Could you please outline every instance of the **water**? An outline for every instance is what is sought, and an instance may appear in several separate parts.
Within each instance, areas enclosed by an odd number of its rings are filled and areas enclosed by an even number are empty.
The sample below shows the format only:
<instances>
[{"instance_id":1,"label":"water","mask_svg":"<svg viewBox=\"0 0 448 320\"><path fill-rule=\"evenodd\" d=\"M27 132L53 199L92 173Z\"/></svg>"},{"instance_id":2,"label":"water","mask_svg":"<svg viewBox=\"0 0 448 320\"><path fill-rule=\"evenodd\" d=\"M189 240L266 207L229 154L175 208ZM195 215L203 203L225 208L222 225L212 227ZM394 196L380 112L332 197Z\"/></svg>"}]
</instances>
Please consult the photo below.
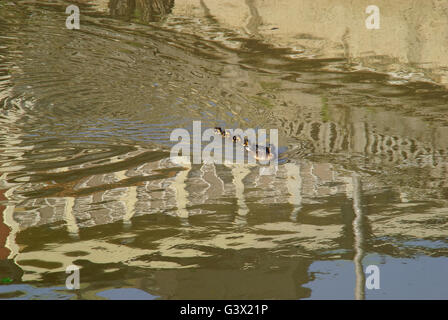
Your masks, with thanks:
<instances>
[{"instance_id":1,"label":"water","mask_svg":"<svg viewBox=\"0 0 448 320\"><path fill-rule=\"evenodd\" d=\"M446 44L447 7L442 1L429 1L417 9L407 0L380 4L383 15L380 31L364 29L365 4L348 5L343 1L285 1L281 2L251 1L168 1L138 0L129 2L92 0L80 3L81 30L65 29L67 2L45 0L37 2L1 1L0 10L0 298L11 299L315 299L388 299L393 298L446 299L448 295L448 254L447 115L448 108ZM170 162L170 134L175 127L191 130L193 121L201 121L202 127L278 129L282 160L275 175L260 175L259 166L185 165ZM80 265L81 289L73 291L65 289L67 265ZM380 289L368 289L364 284L369 275L364 272L370 264L380 269Z\"/></svg>"}]
</instances>

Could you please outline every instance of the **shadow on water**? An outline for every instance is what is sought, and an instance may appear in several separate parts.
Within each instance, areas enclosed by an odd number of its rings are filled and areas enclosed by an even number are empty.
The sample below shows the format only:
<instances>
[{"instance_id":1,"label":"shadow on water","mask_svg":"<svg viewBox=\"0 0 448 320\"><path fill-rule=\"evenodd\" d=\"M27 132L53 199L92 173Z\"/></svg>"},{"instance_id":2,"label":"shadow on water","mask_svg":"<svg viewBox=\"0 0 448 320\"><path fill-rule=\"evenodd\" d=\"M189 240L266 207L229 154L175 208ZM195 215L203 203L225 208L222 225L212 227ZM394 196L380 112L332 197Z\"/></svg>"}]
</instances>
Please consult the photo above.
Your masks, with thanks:
<instances>
[{"instance_id":1,"label":"shadow on water","mask_svg":"<svg viewBox=\"0 0 448 320\"><path fill-rule=\"evenodd\" d=\"M343 1L331 6L323 0L312 5L301 1L300 19L284 11L298 7L294 1L287 7L263 1L235 1L231 7L224 0L80 1L81 30L65 29L65 2L20 3L13 1L0 4L0 256L0 299L111 299L129 297L140 299L249 299L349 298L446 298L447 229L447 177L445 64L431 44L437 41L437 25L419 21L406 4L404 9L385 3L381 6L399 21L406 20L410 33L387 34L394 22L384 17L384 31L379 31L386 44L358 40L367 36L353 11L364 12L363 4L357 4L348 12ZM213 127L278 129L283 161L268 175L257 165L221 164L193 164L170 158L170 133L176 128L192 129L192 121L201 120L202 130ZM74 292L64 289L67 265L81 266L81 289ZM364 287L367 265L379 265L381 272L381 290L369 290ZM443 10L430 13L425 4L423 12L441 23L446 17ZM415 278L416 269L426 277ZM312 12L317 20L305 18Z\"/></svg>"}]
</instances>

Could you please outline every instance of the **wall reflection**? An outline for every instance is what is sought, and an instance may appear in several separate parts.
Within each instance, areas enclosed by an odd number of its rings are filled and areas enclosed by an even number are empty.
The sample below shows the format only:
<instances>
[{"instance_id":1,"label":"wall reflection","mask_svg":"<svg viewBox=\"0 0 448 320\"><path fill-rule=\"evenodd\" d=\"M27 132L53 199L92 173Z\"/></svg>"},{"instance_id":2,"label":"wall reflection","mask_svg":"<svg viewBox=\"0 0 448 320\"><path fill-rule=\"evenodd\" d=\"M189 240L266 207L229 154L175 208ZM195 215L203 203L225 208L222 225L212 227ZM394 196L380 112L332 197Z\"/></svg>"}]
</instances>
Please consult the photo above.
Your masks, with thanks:
<instances>
[{"instance_id":1,"label":"wall reflection","mask_svg":"<svg viewBox=\"0 0 448 320\"><path fill-rule=\"evenodd\" d=\"M174 0L110 0L109 5L110 15L114 17L123 18L127 20L135 19L138 21L145 23L159 21L164 18L164 16L171 12L174 5Z\"/></svg>"},{"instance_id":2,"label":"wall reflection","mask_svg":"<svg viewBox=\"0 0 448 320\"><path fill-rule=\"evenodd\" d=\"M447 50L448 26L448 8L446 2L435 0L420 2L401 0L392 2L383 0L375 1L375 5L380 8L380 30L370 30L365 27L365 21L369 15L365 13L367 7L373 3L366 0L353 2L326 0L311 1L303 0L285 0L277 1L255 0L251 1L211 0L176 0L173 14L195 17L212 18L223 27L240 31L274 45L294 49L290 56L298 59L307 58L338 58L347 59L349 63L360 65L367 70L372 69L396 76L398 81L411 79L418 80L427 79L448 86L448 74L446 70L448 63Z\"/></svg>"}]
</instances>

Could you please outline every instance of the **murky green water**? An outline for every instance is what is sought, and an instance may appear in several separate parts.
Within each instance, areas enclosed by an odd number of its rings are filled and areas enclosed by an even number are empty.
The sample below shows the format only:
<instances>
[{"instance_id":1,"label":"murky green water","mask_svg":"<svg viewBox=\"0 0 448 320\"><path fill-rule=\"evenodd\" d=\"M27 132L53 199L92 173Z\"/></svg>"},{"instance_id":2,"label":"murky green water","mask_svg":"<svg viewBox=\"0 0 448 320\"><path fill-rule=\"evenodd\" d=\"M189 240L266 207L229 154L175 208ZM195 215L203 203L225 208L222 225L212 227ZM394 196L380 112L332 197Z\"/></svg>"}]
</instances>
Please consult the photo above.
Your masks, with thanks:
<instances>
[{"instance_id":1,"label":"murky green water","mask_svg":"<svg viewBox=\"0 0 448 320\"><path fill-rule=\"evenodd\" d=\"M67 1L0 1L0 298L39 299L100 299L107 298L164 299L333 299L448 298L448 194L447 175L448 107L446 46L448 6L435 0L417 9L413 1L379 2L382 11L381 30L364 30L366 3L348 4L344 1L260 1L213 1L95 0L76 3L81 10L80 31L65 28ZM194 120L206 127L278 129L282 160L275 175L260 175L259 166L204 165L179 165L170 161L170 134L174 128L191 129ZM80 265L81 289L72 291L65 288L67 265ZM369 275L363 272L370 264L380 267L380 289L367 289L364 284Z\"/></svg>"}]
</instances>

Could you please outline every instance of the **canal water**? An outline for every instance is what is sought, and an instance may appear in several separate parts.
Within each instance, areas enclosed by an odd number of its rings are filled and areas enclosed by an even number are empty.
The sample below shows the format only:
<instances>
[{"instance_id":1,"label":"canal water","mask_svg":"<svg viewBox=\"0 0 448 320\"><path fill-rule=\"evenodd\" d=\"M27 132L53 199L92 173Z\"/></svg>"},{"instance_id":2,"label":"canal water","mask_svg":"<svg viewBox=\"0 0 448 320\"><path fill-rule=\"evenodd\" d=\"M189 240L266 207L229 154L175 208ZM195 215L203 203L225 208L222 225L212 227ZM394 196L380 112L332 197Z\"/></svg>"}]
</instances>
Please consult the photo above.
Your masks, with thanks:
<instances>
[{"instance_id":1,"label":"canal water","mask_svg":"<svg viewBox=\"0 0 448 320\"><path fill-rule=\"evenodd\" d=\"M448 299L448 41L448 4L444 1L375 1L380 19L379 30L366 27L368 1L222 0L80 0L76 2L1 0L0 5L0 299ZM191 131L194 120L203 127L278 129L281 160L273 172L264 175L259 165L191 164L170 159L171 133L179 127ZM79 266L80 289L66 289L67 266ZM79 7L80 29L67 29L68 5Z\"/></svg>"}]
</instances>

